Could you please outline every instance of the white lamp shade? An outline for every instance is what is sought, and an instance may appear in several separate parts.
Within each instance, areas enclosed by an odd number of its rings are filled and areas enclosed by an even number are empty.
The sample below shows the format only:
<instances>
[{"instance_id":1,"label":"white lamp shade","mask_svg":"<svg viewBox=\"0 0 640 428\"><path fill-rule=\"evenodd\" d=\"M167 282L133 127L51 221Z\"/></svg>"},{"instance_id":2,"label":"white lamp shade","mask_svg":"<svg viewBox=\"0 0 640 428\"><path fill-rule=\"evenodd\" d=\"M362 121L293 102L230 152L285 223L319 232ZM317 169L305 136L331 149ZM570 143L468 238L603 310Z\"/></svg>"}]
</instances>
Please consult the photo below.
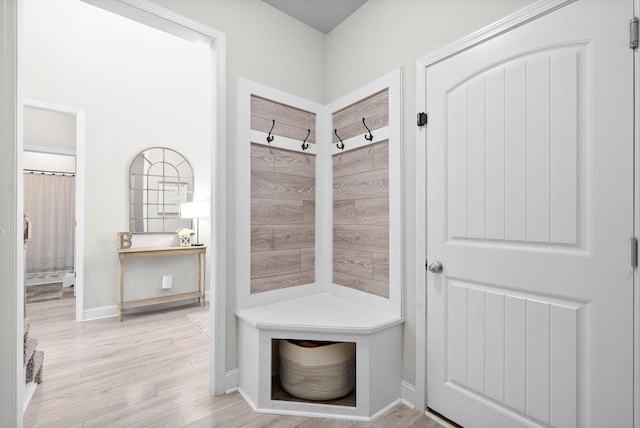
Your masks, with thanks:
<instances>
[{"instance_id":1,"label":"white lamp shade","mask_svg":"<svg viewBox=\"0 0 640 428\"><path fill-rule=\"evenodd\" d=\"M181 218L204 218L209 216L209 202L187 202L182 204L181 205Z\"/></svg>"}]
</instances>

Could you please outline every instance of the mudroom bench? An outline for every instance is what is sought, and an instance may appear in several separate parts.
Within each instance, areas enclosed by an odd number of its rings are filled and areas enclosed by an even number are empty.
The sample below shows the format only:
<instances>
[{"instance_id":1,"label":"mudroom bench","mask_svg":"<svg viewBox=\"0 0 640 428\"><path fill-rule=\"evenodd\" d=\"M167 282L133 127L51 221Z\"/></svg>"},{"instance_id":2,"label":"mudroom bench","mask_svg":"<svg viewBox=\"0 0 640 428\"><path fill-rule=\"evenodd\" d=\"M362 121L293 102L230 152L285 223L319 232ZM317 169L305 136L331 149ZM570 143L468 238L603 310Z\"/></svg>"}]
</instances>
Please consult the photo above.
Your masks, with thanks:
<instances>
[{"instance_id":1,"label":"mudroom bench","mask_svg":"<svg viewBox=\"0 0 640 428\"><path fill-rule=\"evenodd\" d=\"M400 397L403 325L404 319L390 315L327 293L321 293L309 296L237 311L239 342L239 388L241 393L257 412L368 420L372 420L396 405ZM289 397L279 389L278 372L278 342L287 339L311 341L325 341L355 343L356 355L355 371L356 375L355 388L351 395L339 400L318 402Z\"/></svg>"}]
</instances>

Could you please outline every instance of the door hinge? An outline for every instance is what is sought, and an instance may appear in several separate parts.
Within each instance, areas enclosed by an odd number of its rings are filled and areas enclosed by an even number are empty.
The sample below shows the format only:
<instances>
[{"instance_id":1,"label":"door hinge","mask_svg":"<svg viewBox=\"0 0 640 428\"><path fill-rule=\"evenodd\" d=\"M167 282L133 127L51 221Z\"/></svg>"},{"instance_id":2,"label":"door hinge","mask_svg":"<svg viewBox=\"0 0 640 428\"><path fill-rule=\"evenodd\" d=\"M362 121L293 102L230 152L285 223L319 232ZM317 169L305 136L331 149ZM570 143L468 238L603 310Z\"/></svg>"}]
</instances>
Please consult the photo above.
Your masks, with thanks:
<instances>
[{"instance_id":1,"label":"door hinge","mask_svg":"<svg viewBox=\"0 0 640 428\"><path fill-rule=\"evenodd\" d=\"M428 117L427 113L423 112L421 112L417 114L417 126L420 127L424 126L426 125L428 121Z\"/></svg>"},{"instance_id":2,"label":"door hinge","mask_svg":"<svg viewBox=\"0 0 640 428\"><path fill-rule=\"evenodd\" d=\"M638 240L636 237L632 237L631 240L631 265L634 269L638 267Z\"/></svg>"},{"instance_id":3,"label":"door hinge","mask_svg":"<svg viewBox=\"0 0 640 428\"><path fill-rule=\"evenodd\" d=\"M636 16L630 20L629 29L630 27L630 48L634 50L638 48L639 44L639 20Z\"/></svg>"}]
</instances>

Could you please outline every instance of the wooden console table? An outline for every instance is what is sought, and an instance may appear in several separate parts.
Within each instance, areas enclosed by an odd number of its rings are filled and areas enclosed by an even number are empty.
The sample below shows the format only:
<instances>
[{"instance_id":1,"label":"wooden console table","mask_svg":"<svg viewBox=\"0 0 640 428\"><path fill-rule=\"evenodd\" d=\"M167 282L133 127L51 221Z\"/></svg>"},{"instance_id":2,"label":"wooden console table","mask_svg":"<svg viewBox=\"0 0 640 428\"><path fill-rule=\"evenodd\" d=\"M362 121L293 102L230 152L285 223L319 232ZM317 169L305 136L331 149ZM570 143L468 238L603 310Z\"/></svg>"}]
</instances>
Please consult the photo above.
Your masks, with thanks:
<instances>
[{"instance_id":1,"label":"wooden console table","mask_svg":"<svg viewBox=\"0 0 640 428\"><path fill-rule=\"evenodd\" d=\"M146 247L122 249L118 250L120 263L119 272L120 276L119 297L119 320L123 321L123 313L124 309L144 306L193 298L198 298L201 306L205 306L205 286L206 246L191 246L189 247ZM184 256L187 255L195 255L197 267L197 281L198 291L170 295L124 302L124 263L125 259L156 257L179 256Z\"/></svg>"}]
</instances>

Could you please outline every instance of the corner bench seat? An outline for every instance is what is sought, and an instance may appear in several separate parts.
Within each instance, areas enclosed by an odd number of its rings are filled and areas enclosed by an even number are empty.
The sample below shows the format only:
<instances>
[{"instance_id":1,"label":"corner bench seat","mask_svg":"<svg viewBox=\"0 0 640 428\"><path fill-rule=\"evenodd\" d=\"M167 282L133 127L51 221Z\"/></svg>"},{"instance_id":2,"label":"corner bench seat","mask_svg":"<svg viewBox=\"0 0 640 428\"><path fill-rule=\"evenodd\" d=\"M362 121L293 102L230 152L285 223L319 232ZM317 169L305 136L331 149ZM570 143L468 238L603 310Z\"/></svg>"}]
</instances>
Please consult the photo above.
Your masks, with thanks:
<instances>
[{"instance_id":1,"label":"corner bench seat","mask_svg":"<svg viewBox=\"0 0 640 428\"><path fill-rule=\"evenodd\" d=\"M239 390L257 412L340 418L368 421L387 411L400 401L402 354L402 326L404 319L325 293L321 293L276 303L238 310L238 338ZM331 405L308 402L271 400L272 359L274 339L319 340L356 343L356 407Z\"/></svg>"},{"instance_id":2,"label":"corner bench seat","mask_svg":"<svg viewBox=\"0 0 640 428\"><path fill-rule=\"evenodd\" d=\"M325 293L321 293L313 295L297 298L277 303L237 311L237 316L257 329L265 329L295 331L309 331L360 334L370 334L374 332L404 322L403 318L398 318L386 313Z\"/></svg>"}]
</instances>

